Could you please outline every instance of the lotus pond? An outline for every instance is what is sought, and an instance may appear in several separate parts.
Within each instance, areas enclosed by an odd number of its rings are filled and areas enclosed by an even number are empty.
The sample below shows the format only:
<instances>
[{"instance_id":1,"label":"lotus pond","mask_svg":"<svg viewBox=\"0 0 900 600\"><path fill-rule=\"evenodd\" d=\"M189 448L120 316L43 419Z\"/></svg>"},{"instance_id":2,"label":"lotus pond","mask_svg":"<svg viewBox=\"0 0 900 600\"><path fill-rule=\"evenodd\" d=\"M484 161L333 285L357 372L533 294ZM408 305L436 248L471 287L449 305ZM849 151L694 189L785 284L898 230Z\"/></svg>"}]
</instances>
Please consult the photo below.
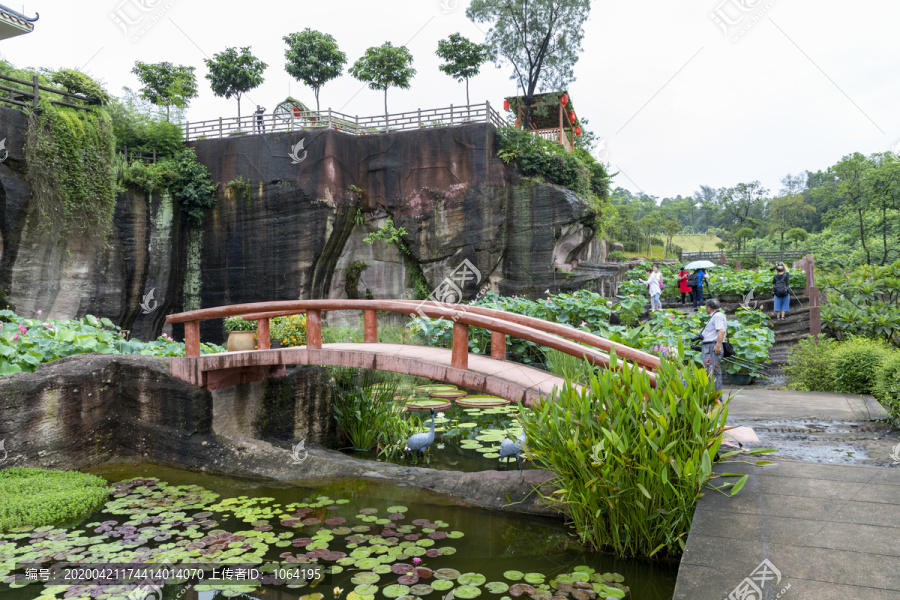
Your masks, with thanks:
<instances>
[{"instance_id":1,"label":"lotus pond","mask_svg":"<svg viewBox=\"0 0 900 600\"><path fill-rule=\"evenodd\" d=\"M79 523L21 529L0 535L0 596L5 600L72 598L196 598L200 600L234 597L322 600L372 600L383 598L442 600L448 597L505 600L516 598L591 600L618 596L643 600L671 599L678 567L619 561L610 556L584 551L559 521L503 514L459 505L451 500L404 484L357 481L329 481L315 487L208 475L151 465L107 465L87 470L112 482L111 495L104 508ZM42 561L42 568L62 561L82 565L148 563L218 567L228 564L253 565L261 574L251 581L170 581L161 589L148 584L92 585L86 581L70 586L12 580L11 570L20 561ZM272 574L274 567L320 567L327 576L319 582L279 580Z\"/></svg>"}]
</instances>

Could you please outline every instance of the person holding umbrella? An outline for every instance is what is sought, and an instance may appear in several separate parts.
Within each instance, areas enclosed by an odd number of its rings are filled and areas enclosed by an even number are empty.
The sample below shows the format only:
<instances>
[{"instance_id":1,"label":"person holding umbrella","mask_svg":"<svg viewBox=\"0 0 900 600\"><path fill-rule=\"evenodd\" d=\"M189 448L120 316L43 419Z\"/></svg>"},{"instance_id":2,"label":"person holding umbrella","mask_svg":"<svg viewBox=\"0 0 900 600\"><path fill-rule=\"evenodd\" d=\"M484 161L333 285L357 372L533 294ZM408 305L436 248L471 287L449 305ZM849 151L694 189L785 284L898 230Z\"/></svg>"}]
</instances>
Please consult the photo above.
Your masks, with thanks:
<instances>
[{"instance_id":1,"label":"person holding umbrella","mask_svg":"<svg viewBox=\"0 0 900 600\"><path fill-rule=\"evenodd\" d=\"M695 271L687 278L687 285L693 289L693 306L695 313L700 308L704 307L704 303L703 284L705 279L707 279L706 269L715 267L715 264L706 260L698 260L687 264L682 268L685 270L691 270Z\"/></svg>"}]
</instances>

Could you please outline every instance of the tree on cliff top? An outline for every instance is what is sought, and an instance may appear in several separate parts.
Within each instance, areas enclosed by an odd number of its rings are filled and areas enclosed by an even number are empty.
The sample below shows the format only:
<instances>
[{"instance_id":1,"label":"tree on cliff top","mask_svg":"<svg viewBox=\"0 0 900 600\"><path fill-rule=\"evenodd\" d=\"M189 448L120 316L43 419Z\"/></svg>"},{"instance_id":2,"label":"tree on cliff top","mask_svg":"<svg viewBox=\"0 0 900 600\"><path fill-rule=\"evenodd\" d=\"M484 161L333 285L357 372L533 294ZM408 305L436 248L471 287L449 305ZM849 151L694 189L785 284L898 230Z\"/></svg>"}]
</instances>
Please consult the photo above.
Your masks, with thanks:
<instances>
[{"instance_id":1,"label":"tree on cliff top","mask_svg":"<svg viewBox=\"0 0 900 600\"><path fill-rule=\"evenodd\" d=\"M198 93L196 78L194 74L195 68L181 65L173 65L169 62L163 62L150 64L136 61L132 73L138 76L143 86L140 92L140 96L152 104L166 107L166 120L170 121L170 107L175 106L180 109L186 108L190 100L197 97Z\"/></svg>"},{"instance_id":2,"label":"tree on cliff top","mask_svg":"<svg viewBox=\"0 0 900 600\"><path fill-rule=\"evenodd\" d=\"M287 45L285 52L286 63L285 68L288 74L307 85L313 89L316 101L317 113L320 109L319 96L321 87L326 83L340 76L347 61L346 54L340 50L334 37L328 34L306 28L303 32L286 35L283 39Z\"/></svg>"},{"instance_id":3,"label":"tree on cliff top","mask_svg":"<svg viewBox=\"0 0 900 600\"><path fill-rule=\"evenodd\" d=\"M363 57L359 58L350 69L351 76L367 84L371 90L384 90L385 116L386 120L385 127L387 129L388 108L387 103L387 92L390 87L398 87L402 89L409 89L410 81L416 74L416 70L411 67L413 58L409 50L404 46L394 47L389 41L379 47L371 47L367 49Z\"/></svg>"},{"instance_id":4,"label":"tree on cliff top","mask_svg":"<svg viewBox=\"0 0 900 600\"><path fill-rule=\"evenodd\" d=\"M514 71L511 78L517 81L522 90L524 106L524 128L529 129L534 94L540 90L561 90L574 80L573 68L578 59L584 34L583 25L590 11L590 0L472 0L466 12L467 17L476 22L493 24L486 34L486 43L491 49L499 66L501 57L510 63Z\"/></svg>"},{"instance_id":5,"label":"tree on cliff top","mask_svg":"<svg viewBox=\"0 0 900 600\"><path fill-rule=\"evenodd\" d=\"M469 95L469 78L478 75L481 67L490 57L491 50L487 45L475 43L455 32L448 39L439 41L436 54L446 62L438 68L443 72L449 75L458 81L466 81L466 87L467 105L470 104Z\"/></svg>"},{"instance_id":6,"label":"tree on cliff top","mask_svg":"<svg viewBox=\"0 0 900 600\"><path fill-rule=\"evenodd\" d=\"M264 80L262 74L268 65L251 54L249 47L242 47L239 55L236 47L230 47L220 53L215 54L212 59L203 59L209 71L205 77L210 81L211 89L216 96L228 98L236 96L238 104L238 117L240 121L240 102L242 94L261 85Z\"/></svg>"}]
</instances>

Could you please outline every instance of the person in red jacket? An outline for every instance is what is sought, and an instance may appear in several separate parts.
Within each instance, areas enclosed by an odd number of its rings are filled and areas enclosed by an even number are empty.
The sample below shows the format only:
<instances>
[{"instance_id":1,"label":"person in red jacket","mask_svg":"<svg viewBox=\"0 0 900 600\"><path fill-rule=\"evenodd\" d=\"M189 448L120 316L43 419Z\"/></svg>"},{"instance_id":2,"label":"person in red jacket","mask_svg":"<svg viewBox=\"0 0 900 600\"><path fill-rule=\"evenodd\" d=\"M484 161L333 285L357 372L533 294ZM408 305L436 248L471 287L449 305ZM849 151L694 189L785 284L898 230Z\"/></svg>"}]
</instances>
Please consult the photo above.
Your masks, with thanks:
<instances>
[{"instance_id":1,"label":"person in red jacket","mask_svg":"<svg viewBox=\"0 0 900 600\"><path fill-rule=\"evenodd\" d=\"M685 266L684 265L678 274L677 278L681 295L681 302L682 306L685 306L685 298L691 299L692 289L691 287L687 285L687 281L689 274Z\"/></svg>"}]
</instances>

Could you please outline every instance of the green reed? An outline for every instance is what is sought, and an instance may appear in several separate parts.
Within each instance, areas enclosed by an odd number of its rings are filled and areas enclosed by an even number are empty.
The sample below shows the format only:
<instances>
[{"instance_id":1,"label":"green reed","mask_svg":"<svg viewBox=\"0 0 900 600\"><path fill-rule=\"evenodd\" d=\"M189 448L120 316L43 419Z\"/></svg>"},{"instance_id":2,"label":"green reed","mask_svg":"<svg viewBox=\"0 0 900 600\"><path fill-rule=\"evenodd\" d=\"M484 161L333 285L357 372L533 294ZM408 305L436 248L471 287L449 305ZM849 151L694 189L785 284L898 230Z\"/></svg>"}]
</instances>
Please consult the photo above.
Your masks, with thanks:
<instances>
[{"instance_id":1,"label":"green reed","mask_svg":"<svg viewBox=\"0 0 900 600\"><path fill-rule=\"evenodd\" d=\"M569 517L582 541L624 557L675 557L683 551L696 505L711 476L727 414L727 406L715 407L716 389L703 370L665 360L656 374L658 387L651 387L647 373L623 363L622 370L604 369L590 375L589 382L582 387L569 378L561 391L521 416L527 439L526 456L555 474L558 490L549 495ZM612 355L613 367L620 361Z\"/></svg>"}]
</instances>

